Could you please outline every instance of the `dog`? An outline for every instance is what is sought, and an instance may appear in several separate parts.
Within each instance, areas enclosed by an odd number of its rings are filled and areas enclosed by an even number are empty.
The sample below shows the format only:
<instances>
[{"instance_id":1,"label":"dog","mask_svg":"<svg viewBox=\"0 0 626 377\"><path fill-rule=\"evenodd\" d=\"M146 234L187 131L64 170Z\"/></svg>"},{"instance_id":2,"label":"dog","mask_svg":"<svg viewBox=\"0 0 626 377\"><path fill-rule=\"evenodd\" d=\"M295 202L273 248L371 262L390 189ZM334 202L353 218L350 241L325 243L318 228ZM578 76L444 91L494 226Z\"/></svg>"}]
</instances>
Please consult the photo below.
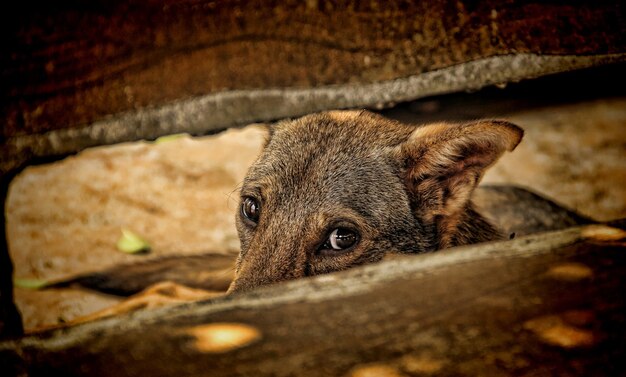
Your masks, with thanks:
<instances>
[{"instance_id":1,"label":"dog","mask_svg":"<svg viewBox=\"0 0 626 377\"><path fill-rule=\"evenodd\" d=\"M238 257L207 253L191 256L173 256L137 263L114 266L107 269L59 280L45 288L77 286L115 295L131 297L119 305L85 318L92 319L174 300L181 285L202 290L203 296L194 291L192 297L213 297L227 292L231 294L278 282L342 270L379 261L393 255L426 253L456 246L507 238L595 222L525 189L509 186L477 186L484 172L506 151L513 151L523 138L523 129L509 122L500 120L480 120L461 124L441 123L418 126L406 125L367 111L331 111L284 121L268 128L268 137L260 155L250 168L241 188L236 220L241 246Z\"/></svg>"},{"instance_id":2,"label":"dog","mask_svg":"<svg viewBox=\"0 0 626 377\"><path fill-rule=\"evenodd\" d=\"M513 151L523 138L523 129L509 122L500 120L482 120L461 124L437 123L417 127L406 125L367 111L332 111L281 122L271 129L262 153L250 168L241 188L241 199L236 221L241 247L235 270L235 277L227 292L234 293L277 282L343 270L356 266L379 261L391 254L424 253L451 247L505 238L500 231L476 211L470 197L484 173L506 151Z\"/></svg>"}]
</instances>

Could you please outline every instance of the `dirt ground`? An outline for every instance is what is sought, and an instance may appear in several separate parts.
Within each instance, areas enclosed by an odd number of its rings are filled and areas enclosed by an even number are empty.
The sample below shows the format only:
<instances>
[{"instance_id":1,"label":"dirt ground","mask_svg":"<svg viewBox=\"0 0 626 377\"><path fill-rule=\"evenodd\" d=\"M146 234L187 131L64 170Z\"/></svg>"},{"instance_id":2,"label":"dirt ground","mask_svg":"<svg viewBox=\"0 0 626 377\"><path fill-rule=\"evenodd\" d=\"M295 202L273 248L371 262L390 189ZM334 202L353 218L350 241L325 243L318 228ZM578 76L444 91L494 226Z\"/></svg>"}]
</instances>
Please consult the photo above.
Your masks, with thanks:
<instances>
[{"instance_id":1,"label":"dirt ground","mask_svg":"<svg viewBox=\"0 0 626 377\"><path fill-rule=\"evenodd\" d=\"M524 140L513 153L505 155L485 176L482 183L514 184L527 187L587 216L600 221L605 221L626 217L626 99L621 98L550 107L508 114L505 118L525 128Z\"/></svg>"},{"instance_id":2,"label":"dirt ground","mask_svg":"<svg viewBox=\"0 0 626 377\"><path fill-rule=\"evenodd\" d=\"M91 149L53 164L30 167L12 181L7 201L7 235L16 278L29 278L53 280L122 263L130 263L175 254L222 253L235 255L240 247L234 224L238 195L236 189L261 146L266 134L260 126L250 126L243 129L233 129L214 136L193 138L186 136L164 143L138 142ZM26 329L63 322L107 307L121 300L116 297L75 289L39 291L16 287L15 292L16 302L22 313ZM122 228L131 230L149 242L151 250L148 254L132 255L119 251L116 246Z\"/></svg>"},{"instance_id":3,"label":"dirt ground","mask_svg":"<svg viewBox=\"0 0 626 377\"><path fill-rule=\"evenodd\" d=\"M239 246L234 224L238 186L262 145L266 132L257 124L240 129L233 129L214 136L178 138L161 143L142 142L94 148L52 164L28 168L12 181L7 202L7 235L16 278L53 280L87 271L99 270L119 263L138 261L174 254L195 254L209 251L236 255ZM600 220L626 217L626 98L611 98L509 112L500 116L525 128L525 138L515 152L505 156L484 177L484 183L507 183L525 186L587 216ZM119 298L73 289L35 291L17 287L15 291L16 302L22 313L26 329L65 322L120 302ZM131 256L115 248L123 228L130 229L148 241L152 248L150 253Z\"/></svg>"}]
</instances>

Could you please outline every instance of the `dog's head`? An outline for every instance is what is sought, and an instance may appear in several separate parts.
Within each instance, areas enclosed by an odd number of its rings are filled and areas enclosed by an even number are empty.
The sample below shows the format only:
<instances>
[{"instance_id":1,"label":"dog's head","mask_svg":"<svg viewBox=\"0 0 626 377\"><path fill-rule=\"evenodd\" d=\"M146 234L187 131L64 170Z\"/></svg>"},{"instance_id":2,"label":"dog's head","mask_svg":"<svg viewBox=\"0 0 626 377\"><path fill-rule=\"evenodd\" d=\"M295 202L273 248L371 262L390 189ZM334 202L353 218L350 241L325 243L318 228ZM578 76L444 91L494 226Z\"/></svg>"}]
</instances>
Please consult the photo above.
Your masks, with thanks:
<instances>
[{"instance_id":1,"label":"dog's head","mask_svg":"<svg viewBox=\"0 0 626 377\"><path fill-rule=\"evenodd\" d=\"M495 162L504 151L514 149L524 133L517 126L501 121L480 121L461 125L435 124L417 128L399 123L365 111L336 111L306 116L296 120L283 122L272 128L267 144L257 160L250 169L241 189L241 201L236 220L241 243L241 252L238 259L236 277L229 291L239 291L270 283L346 269L353 266L381 260L387 253L420 253L454 245L454 233L468 205L470 195L486 168Z\"/></svg>"}]
</instances>

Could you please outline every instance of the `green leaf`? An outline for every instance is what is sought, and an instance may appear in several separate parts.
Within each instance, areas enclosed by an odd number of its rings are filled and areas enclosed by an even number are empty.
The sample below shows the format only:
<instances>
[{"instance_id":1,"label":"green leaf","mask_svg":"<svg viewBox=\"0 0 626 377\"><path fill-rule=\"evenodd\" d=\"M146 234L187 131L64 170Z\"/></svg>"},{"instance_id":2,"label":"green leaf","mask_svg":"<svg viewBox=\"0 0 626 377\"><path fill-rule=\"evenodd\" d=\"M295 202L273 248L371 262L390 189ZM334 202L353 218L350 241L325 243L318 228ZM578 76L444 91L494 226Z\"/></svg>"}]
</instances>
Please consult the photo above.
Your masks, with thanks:
<instances>
[{"instance_id":1,"label":"green leaf","mask_svg":"<svg viewBox=\"0 0 626 377\"><path fill-rule=\"evenodd\" d=\"M36 290L44 288L48 285L48 280L29 278L14 278L13 282L15 287L17 287Z\"/></svg>"},{"instance_id":2,"label":"green leaf","mask_svg":"<svg viewBox=\"0 0 626 377\"><path fill-rule=\"evenodd\" d=\"M154 140L154 144L161 144L173 141L190 135L186 134L188 133L181 133L177 134L174 134L162 136Z\"/></svg>"},{"instance_id":3,"label":"green leaf","mask_svg":"<svg viewBox=\"0 0 626 377\"><path fill-rule=\"evenodd\" d=\"M119 250L126 253L133 254L148 251L151 247L149 243L141 237L135 233L127 229L121 228L122 235L116 245Z\"/></svg>"}]
</instances>

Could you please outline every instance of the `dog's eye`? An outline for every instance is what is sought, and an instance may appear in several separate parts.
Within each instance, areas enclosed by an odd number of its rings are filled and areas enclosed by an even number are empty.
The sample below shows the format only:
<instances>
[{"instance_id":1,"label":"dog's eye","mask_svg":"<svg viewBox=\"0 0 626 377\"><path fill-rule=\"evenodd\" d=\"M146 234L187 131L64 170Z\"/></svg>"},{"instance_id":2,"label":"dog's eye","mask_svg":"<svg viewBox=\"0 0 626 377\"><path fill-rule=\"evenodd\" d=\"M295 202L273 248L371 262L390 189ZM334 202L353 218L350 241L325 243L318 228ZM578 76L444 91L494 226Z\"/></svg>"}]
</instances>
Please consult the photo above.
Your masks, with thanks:
<instances>
[{"instance_id":1,"label":"dog's eye","mask_svg":"<svg viewBox=\"0 0 626 377\"><path fill-rule=\"evenodd\" d=\"M258 222L260 215L260 206L259 202L255 199L251 197L245 197L242 203L241 212L245 218L251 221L256 224Z\"/></svg>"},{"instance_id":2,"label":"dog's eye","mask_svg":"<svg viewBox=\"0 0 626 377\"><path fill-rule=\"evenodd\" d=\"M349 248L356 244L358 237L357 233L349 229L343 228L337 228L331 232L328 238L321 248L322 250L337 251L344 250Z\"/></svg>"}]
</instances>

